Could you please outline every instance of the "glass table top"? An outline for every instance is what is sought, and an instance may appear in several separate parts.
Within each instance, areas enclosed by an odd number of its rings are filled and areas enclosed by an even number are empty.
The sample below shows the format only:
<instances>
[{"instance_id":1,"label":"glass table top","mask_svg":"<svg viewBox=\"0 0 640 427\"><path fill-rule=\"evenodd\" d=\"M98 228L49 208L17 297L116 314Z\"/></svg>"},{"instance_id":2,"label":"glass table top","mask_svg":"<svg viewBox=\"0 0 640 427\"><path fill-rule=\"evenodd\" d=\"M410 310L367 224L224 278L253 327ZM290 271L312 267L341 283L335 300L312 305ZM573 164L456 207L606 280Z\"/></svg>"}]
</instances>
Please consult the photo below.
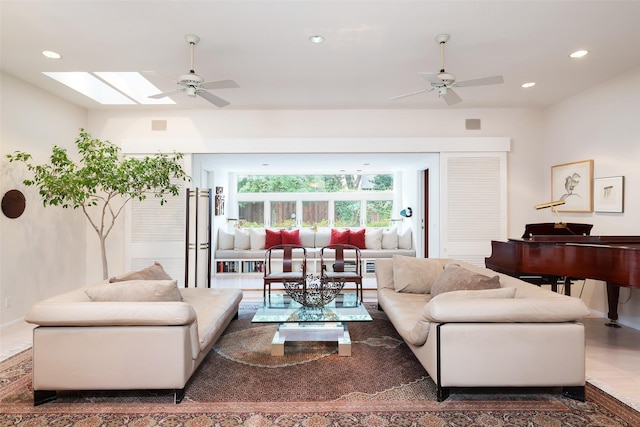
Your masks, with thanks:
<instances>
[{"instance_id":1,"label":"glass table top","mask_svg":"<svg viewBox=\"0 0 640 427\"><path fill-rule=\"evenodd\" d=\"M363 304L357 300L355 294L342 294L325 306L318 308L305 307L293 300L287 294L278 294L272 293L257 311L252 320L253 323L279 323L296 322L300 323L309 322L347 322L372 321L372 318Z\"/></svg>"}]
</instances>

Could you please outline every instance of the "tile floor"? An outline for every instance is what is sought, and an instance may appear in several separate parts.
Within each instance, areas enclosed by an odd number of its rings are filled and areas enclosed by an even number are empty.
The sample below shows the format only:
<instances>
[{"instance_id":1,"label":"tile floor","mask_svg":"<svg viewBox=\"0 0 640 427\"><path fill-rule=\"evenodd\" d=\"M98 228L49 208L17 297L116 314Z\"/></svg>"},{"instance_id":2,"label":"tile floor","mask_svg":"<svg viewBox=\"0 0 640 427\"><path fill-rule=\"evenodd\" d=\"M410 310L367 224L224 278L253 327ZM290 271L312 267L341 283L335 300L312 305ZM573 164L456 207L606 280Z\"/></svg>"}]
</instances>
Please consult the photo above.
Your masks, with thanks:
<instances>
[{"instance_id":1,"label":"tile floor","mask_svg":"<svg viewBox=\"0 0 640 427\"><path fill-rule=\"evenodd\" d=\"M636 409L640 411L640 331L626 326L619 328L612 328L605 326L606 319L598 317L587 317L583 322L586 327L586 371L588 381ZM24 322L18 322L0 329L0 361L31 346L32 326ZM236 277L219 279L211 286L230 287L238 287L244 289L245 293L243 303L256 303L261 299L261 283L258 287L260 291L256 291L256 279L240 280ZM365 279L365 302L375 302L374 282L368 283ZM559 360L563 356L558 354Z\"/></svg>"}]
</instances>

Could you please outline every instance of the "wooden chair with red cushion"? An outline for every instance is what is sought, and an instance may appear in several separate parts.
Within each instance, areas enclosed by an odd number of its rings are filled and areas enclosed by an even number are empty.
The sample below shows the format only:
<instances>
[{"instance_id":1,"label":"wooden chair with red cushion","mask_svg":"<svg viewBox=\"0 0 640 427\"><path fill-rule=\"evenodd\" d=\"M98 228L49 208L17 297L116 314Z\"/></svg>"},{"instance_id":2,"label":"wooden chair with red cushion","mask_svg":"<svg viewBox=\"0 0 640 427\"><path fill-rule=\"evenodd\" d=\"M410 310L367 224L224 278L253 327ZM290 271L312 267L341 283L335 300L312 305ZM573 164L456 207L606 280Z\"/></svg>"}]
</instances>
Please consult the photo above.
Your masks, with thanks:
<instances>
[{"instance_id":1,"label":"wooden chair with red cushion","mask_svg":"<svg viewBox=\"0 0 640 427\"><path fill-rule=\"evenodd\" d=\"M361 268L361 250L356 246L348 244L331 244L321 248L320 253L321 262L322 280L326 282L331 281L338 281L351 282L356 284L356 295L359 301L363 302L363 292ZM327 264L332 262L330 269Z\"/></svg>"},{"instance_id":2,"label":"wooden chair with red cushion","mask_svg":"<svg viewBox=\"0 0 640 427\"><path fill-rule=\"evenodd\" d=\"M265 251L265 260L264 271L263 298L267 297L267 287L270 295L272 283L282 283L285 281L301 281L306 280L306 265L307 251L302 245L282 244L273 246ZM298 261L302 262L300 268L294 268ZM272 260L277 261L272 263Z\"/></svg>"}]
</instances>

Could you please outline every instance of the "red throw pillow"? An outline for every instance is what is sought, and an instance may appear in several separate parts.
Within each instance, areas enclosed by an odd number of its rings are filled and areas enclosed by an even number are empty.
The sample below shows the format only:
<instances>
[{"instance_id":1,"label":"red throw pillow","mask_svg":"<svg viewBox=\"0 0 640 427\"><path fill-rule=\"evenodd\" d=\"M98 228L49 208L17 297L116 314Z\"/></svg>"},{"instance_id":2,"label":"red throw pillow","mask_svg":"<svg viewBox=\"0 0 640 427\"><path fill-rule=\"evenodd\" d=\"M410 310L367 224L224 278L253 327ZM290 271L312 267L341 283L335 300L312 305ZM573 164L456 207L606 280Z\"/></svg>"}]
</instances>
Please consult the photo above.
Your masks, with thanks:
<instances>
[{"instance_id":1,"label":"red throw pillow","mask_svg":"<svg viewBox=\"0 0 640 427\"><path fill-rule=\"evenodd\" d=\"M295 230L291 231L283 230L281 230L282 244L288 244L301 245L300 232L299 228Z\"/></svg>"},{"instance_id":2,"label":"red throw pillow","mask_svg":"<svg viewBox=\"0 0 640 427\"><path fill-rule=\"evenodd\" d=\"M266 232L265 241L265 249L268 249L274 246L282 244L282 240L281 231L279 230L275 231L267 229L264 231Z\"/></svg>"},{"instance_id":3,"label":"red throw pillow","mask_svg":"<svg viewBox=\"0 0 640 427\"><path fill-rule=\"evenodd\" d=\"M331 229L331 234L329 244L349 244L349 242L350 230L346 230L342 231L334 229Z\"/></svg>"},{"instance_id":4,"label":"red throw pillow","mask_svg":"<svg viewBox=\"0 0 640 427\"><path fill-rule=\"evenodd\" d=\"M357 231L350 231L349 238L349 244L350 244L359 248L360 249L366 249L365 238L365 229L361 229Z\"/></svg>"}]
</instances>

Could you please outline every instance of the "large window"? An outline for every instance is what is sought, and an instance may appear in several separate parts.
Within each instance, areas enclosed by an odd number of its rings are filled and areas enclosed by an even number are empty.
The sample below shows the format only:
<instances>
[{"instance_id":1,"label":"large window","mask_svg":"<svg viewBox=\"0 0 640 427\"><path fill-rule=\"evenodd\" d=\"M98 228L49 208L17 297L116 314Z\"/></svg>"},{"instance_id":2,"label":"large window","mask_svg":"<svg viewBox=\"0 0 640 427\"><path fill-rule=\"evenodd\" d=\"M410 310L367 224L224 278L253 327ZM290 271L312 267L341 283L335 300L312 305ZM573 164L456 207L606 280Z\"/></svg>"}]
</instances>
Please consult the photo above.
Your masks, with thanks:
<instances>
[{"instance_id":1,"label":"large window","mask_svg":"<svg viewBox=\"0 0 640 427\"><path fill-rule=\"evenodd\" d=\"M243 175L237 177L235 198L237 199L239 217L244 227L254 227L265 226L282 228L305 227L358 227L362 226L375 227L390 226L393 201L393 174L378 174L373 175Z\"/></svg>"}]
</instances>

